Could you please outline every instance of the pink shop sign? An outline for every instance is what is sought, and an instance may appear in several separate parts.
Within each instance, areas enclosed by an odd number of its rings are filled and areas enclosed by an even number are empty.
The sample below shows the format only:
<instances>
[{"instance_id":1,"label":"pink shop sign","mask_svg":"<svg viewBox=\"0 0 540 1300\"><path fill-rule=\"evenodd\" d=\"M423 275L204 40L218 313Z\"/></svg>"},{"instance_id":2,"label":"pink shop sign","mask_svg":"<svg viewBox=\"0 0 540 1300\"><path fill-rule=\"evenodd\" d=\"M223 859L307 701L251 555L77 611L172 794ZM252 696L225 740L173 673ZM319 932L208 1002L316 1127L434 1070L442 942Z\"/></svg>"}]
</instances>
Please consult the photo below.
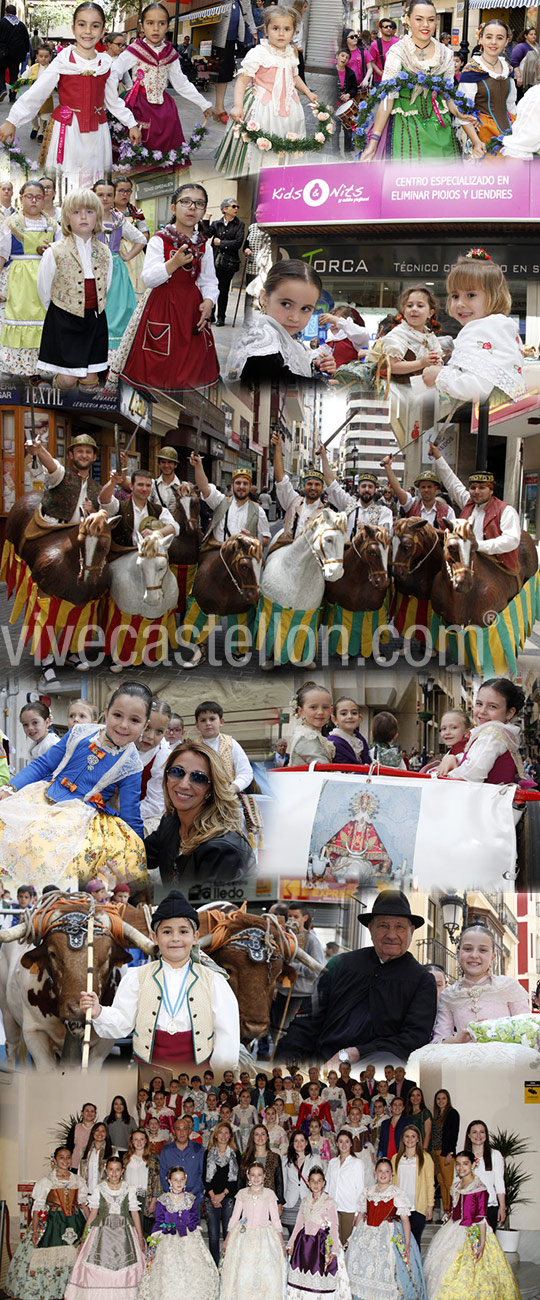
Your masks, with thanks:
<instances>
[{"instance_id":1,"label":"pink shop sign","mask_svg":"<svg viewBox=\"0 0 540 1300\"><path fill-rule=\"evenodd\" d=\"M434 161L413 164L382 161L367 165L356 162L336 164L320 163L281 169L268 168L262 171L259 184L256 220L264 226L341 224L345 226L377 221L386 222L454 220L458 222L483 220L517 221L540 216L540 164L512 159L491 158L479 164L462 160L454 162Z\"/></svg>"},{"instance_id":2,"label":"pink shop sign","mask_svg":"<svg viewBox=\"0 0 540 1300\"><path fill-rule=\"evenodd\" d=\"M492 157L479 164L462 160L446 162L442 161L423 164L400 164L389 161L385 164L381 200L380 218L384 221L415 220L456 220L460 222L486 219L506 221L520 221L532 215L529 196L531 163L525 161Z\"/></svg>"},{"instance_id":3,"label":"pink shop sign","mask_svg":"<svg viewBox=\"0 0 540 1300\"><path fill-rule=\"evenodd\" d=\"M259 223L266 226L289 224L356 224L379 219L383 178L385 164L381 162L366 167L356 163L344 164L327 164L320 162L305 166L266 169L261 172L259 185L256 218Z\"/></svg>"}]
</instances>

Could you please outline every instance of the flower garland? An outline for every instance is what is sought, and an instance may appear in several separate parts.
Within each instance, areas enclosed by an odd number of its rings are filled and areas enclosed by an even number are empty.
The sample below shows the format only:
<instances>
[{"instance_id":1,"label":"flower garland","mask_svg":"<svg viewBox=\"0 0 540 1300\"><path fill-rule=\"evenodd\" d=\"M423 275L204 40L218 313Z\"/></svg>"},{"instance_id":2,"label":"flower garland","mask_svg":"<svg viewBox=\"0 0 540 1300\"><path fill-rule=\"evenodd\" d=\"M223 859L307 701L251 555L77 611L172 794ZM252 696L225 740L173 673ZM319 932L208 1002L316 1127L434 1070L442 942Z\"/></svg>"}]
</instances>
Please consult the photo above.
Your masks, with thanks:
<instances>
[{"instance_id":1,"label":"flower garland","mask_svg":"<svg viewBox=\"0 0 540 1300\"><path fill-rule=\"evenodd\" d=\"M433 102L437 96L450 97L462 115L470 115L470 105L465 95L454 87L453 79L445 77L441 74L431 74L424 70L414 74L402 70L396 77L380 83L373 90L358 106L358 119L353 134L357 138L359 149L363 150L368 142L369 133L374 121L376 111L382 101L390 95L398 95L401 90L419 91L430 95Z\"/></svg>"},{"instance_id":2,"label":"flower garland","mask_svg":"<svg viewBox=\"0 0 540 1300\"><path fill-rule=\"evenodd\" d=\"M313 136L303 137L292 131L283 136L264 132L254 117L249 117L246 122L236 124L233 128L233 133L236 137L240 136L244 144L252 144L262 152L272 152L299 155L310 152L320 151L335 132L334 116L333 109L326 105L312 104L311 109L320 127Z\"/></svg>"},{"instance_id":3,"label":"flower garland","mask_svg":"<svg viewBox=\"0 0 540 1300\"><path fill-rule=\"evenodd\" d=\"M117 159L114 166L114 171L119 173L131 171L135 166L140 165L149 168L157 164L162 169L184 168L190 165L192 155L201 145L208 133L208 127L202 122L195 127L189 141L184 141L179 148L165 151L132 144L124 126L116 122L109 122Z\"/></svg>"},{"instance_id":4,"label":"flower garland","mask_svg":"<svg viewBox=\"0 0 540 1300\"><path fill-rule=\"evenodd\" d=\"M2 147L8 158L11 163L20 167L28 175L29 172L34 172L39 170L39 162L28 159L20 150L20 141L16 136L11 144L3 143Z\"/></svg>"}]
</instances>

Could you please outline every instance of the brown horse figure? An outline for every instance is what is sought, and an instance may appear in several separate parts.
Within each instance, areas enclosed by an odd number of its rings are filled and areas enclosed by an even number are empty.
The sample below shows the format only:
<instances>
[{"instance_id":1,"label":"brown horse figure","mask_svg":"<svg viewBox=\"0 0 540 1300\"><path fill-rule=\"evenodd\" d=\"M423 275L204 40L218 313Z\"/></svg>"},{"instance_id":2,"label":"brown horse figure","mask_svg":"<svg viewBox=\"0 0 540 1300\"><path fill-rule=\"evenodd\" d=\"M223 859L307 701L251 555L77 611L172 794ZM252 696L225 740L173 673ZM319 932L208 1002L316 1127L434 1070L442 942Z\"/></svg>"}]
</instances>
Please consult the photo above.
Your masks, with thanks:
<instances>
[{"instance_id":1,"label":"brown horse figure","mask_svg":"<svg viewBox=\"0 0 540 1300\"><path fill-rule=\"evenodd\" d=\"M172 513L174 519L179 525L179 535L174 538L169 550L169 561L171 565L191 565L196 563L198 559L202 541L202 533L200 525L200 501L197 491L188 492L183 483L179 494L181 498Z\"/></svg>"},{"instance_id":2,"label":"brown horse figure","mask_svg":"<svg viewBox=\"0 0 540 1300\"><path fill-rule=\"evenodd\" d=\"M396 521L392 540L392 567L394 586L398 593L430 601L433 582L441 568L443 555L441 534L425 518L413 517Z\"/></svg>"},{"instance_id":3,"label":"brown horse figure","mask_svg":"<svg viewBox=\"0 0 540 1300\"><path fill-rule=\"evenodd\" d=\"M382 607L389 584L388 564L390 541L390 536L386 528L367 524L360 527L350 544L346 545L344 553L344 573L342 578L325 586L325 598L330 603L335 603L350 611L378 610Z\"/></svg>"},{"instance_id":4,"label":"brown horse figure","mask_svg":"<svg viewBox=\"0 0 540 1300\"><path fill-rule=\"evenodd\" d=\"M202 551L192 591L192 595L204 613L219 616L244 613L258 602L260 594L260 577L262 561L262 545L257 539L246 534L238 534L221 543L211 544Z\"/></svg>"},{"instance_id":5,"label":"brown horse figure","mask_svg":"<svg viewBox=\"0 0 540 1300\"><path fill-rule=\"evenodd\" d=\"M527 580L538 571L538 558L534 542L528 532L522 531L519 549L519 565L517 571L511 571L496 559L479 552L477 539L468 520L458 519L452 530L444 533L444 563L433 584L431 599L434 611L448 623L465 626L469 624L483 625L488 612L500 613L519 592Z\"/></svg>"},{"instance_id":6,"label":"brown horse figure","mask_svg":"<svg viewBox=\"0 0 540 1300\"><path fill-rule=\"evenodd\" d=\"M104 510L98 511L69 527L50 528L34 526L33 520L41 501L41 493L31 493L20 498L13 506L6 521L6 539L12 543L15 551L28 565L34 581L43 594L65 600L74 606L81 607L101 596L108 588L108 558L111 542L111 528L114 522L108 518Z\"/></svg>"}]
</instances>

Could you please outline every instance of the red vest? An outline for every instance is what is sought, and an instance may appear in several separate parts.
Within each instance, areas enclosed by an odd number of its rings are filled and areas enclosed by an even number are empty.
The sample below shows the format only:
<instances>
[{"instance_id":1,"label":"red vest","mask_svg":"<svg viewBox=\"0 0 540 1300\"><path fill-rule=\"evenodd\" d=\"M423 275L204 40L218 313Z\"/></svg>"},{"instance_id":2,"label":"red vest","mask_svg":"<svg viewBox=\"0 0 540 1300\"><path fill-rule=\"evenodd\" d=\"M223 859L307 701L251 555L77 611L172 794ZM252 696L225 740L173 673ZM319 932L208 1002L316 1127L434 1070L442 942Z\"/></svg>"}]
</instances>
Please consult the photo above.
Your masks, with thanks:
<instances>
[{"instance_id":1,"label":"red vest","mask_svg":"<svg viewBox=\"0 0 540 1300\"><path fill-rule=\"evenodd\" d=\"M327 341L332 350L337 367L347 364L358 359L358 350L348 338L337 340L333 342L330 337Z\"/></svg>"},{"instance_id":2,"label":"red vest","mask_svg":"<svg viewBox=\"0 0 540 1300\"><path fill-rule=\"evenodd\" d=\"M502 513L507 503L493 496L485 508L484 515L483 536L485 540L496 538L501 535L501 527L500 522ZM512 571L517 571L519 564L519 549L516 548L508 552L495 556L496 560ZM470 519L475 507L471 499L461 512L460 518Z\"/></svg>"},{"instance_id":3,"label":"red vest","mask_svg":"<svg viewBox=\"0 0 540 1300\"><path fill-rule=\"evenodd\" d=\"M448 517L448 506L443 502L436 498L435 503L436 516L438 529L443 530L446 526L446 521ZM416 497L407 513L407 518L414 517L421 517L422 513L423 503L419 498Z\"/></svg>"},{"instance_id":4,"label":"red vest","mask_svg":"<svg viewBox=\"0 0 540 1300\"><path fill-rule=\"evenodd\" d=\"M144 766L141 776L141 793L140 797L142 801L146 796L148 784L157 755L155 754L151 760Z\"/></svg>"},{"instance_id":5,"label":"red vest","mask_svg":"<svg viewBox=\"0 0 540 1300\"><path fill-rule=\"evenodd\" d=\"M107 122L104 102L105 88L109 73L108 68L103 74L74 76L61 74L57 86L59 104L52 113L52 119L69 125L75 113L81 133L96 132L101 123ZM68 110L71 114L68 120Z\"/></svg>"}]
</instances>

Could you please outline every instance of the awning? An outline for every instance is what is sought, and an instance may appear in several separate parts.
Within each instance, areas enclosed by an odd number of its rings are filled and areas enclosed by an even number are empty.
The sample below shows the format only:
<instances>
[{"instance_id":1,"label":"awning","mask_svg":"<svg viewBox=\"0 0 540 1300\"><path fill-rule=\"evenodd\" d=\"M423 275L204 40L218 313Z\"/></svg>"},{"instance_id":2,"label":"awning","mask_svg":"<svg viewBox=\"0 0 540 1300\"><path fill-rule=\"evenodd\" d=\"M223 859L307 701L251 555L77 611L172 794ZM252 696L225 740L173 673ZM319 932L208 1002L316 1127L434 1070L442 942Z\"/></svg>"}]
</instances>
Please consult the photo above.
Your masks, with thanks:
<instances>
[{"instance_id":1,"label":"awning","mask_svg":"<svg viewBox=\"0 0 540 1300\"><path fill-rule=\"evenodd\" d=\"M523 0L470 0L470 8L473 9L530 9L538 7L539 0L533 0L529 3L524 3Z\"/></svg>"},{"instance_id":2,"label":"awning","mask_svg":"<svg viewBox=\"0 0 540 1300\"><path fill-rule=\"evenodd\" d=\"M230 7L226 2L222 4L218 4L202 10L197 10L186 13L180 16L185 20L189 19L192 25L196 25L198 23L216 20L224 14Z\"/></svg>"}]
</instances>

